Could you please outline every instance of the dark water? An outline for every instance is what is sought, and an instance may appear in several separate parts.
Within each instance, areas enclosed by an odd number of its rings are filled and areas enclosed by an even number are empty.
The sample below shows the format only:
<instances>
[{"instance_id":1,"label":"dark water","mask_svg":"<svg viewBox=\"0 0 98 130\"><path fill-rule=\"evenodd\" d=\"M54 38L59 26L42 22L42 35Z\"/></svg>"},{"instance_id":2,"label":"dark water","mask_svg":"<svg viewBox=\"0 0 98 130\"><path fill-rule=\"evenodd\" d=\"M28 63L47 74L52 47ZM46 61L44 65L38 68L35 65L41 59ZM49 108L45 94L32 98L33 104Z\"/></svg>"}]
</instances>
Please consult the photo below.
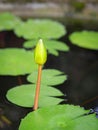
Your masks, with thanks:
<instances>
[{"instance_id":1,"label":"dark water","mask_svg":"<svg viewBox=\"0 0 98 130\"><path fill-rule=\"evenodd\" d=\"M67 101L66 103L74 104L83 106L87 109L93 108L97 106L98 106L98 89L97 85L98 73L98 51L91 50L78 47L74 45L72 45L68 38L71 33L75 31L89 30L98 31L98 27L97 24L92 21L87 21L83 22L79 21L67 21L67 26L66 26L68 33L67 31L67 35L66 35L59 40L61 40L65 42L69 47L70 45L70 51L65 53L61 52L60 53L59 57L56 57L50 56L47 67L54 68L56 68L64 72L68 75L68 79L63 85L59 86L59 89L65 94L66 94Z\"/></svg>"},{"instance_id":2,"label":"dark water","mask_svg":"<svg viewBox=\"0 0 98 130\"><path fill-rule=\"evenodd\" d=\"M79 30L85 30L83 29L90 30L98 30L98 26L97 28L93 25L88 27L86 24L74 24L72 23L67 25L67 29L68 31L67 35L58 40L62 40L70 46L70 51L68 52L59 52L59 56L57 57L50 55L48 56L48 60L45 66L45 68L55 68L60 70L64 72L68 75L68 80L63 84L57 87L66 95L65 97L65 101L61 103L66 103L79 105L83 106L87 109L94 108L98 105L98 59L98 51L96 51L80 48L75 46L71 44L68 38L69 34L74 31ZM0 106L1 110L2 108L3 113L12 123L11 125L7 125L5 122L3 128L0 128L0 130L17 130L21 118L24 117L27 112L32 110L28 109L22 108L8 102L5 97L7 90L12 87L18 85L22 83L26 83L26 76L0 76L0 85L1 83L0 92L0 100L1 98ZM10 32L1 32L0 35L0 46L1 48L12 47L22 47L22 42L23 44L24 39L17 38L13 32L9 31Z\"/></svg>"}]
</instances>

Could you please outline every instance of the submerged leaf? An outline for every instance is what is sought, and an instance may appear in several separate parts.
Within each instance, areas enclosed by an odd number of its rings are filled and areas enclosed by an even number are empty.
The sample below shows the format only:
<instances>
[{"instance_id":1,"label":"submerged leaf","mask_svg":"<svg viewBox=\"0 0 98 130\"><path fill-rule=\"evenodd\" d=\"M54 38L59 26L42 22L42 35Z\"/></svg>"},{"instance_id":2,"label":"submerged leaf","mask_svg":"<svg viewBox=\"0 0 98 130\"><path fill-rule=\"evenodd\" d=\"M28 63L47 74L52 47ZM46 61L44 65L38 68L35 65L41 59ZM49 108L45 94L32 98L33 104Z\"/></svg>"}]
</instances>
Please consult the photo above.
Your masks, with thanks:
<instances>
[{"instance_id":1,"label":"submerged leaf","mask_svg":"<svg viewBox=\"0 0 98 130\"><path fill-rule=\"evenodd\" d=\"M70 38L71 42L76 45L84 48L98 50L98 32L90 31L83 31L81 32L75 32L71 34L69 38Z\"/></svg>"},{"instance_id":2,"label":"submerged leaf","mask_svg":"<svg viewBox=\"0 0 98 130\"><path fill-rule=\"evenodd\" d=\"M5 49L0 49L0 75L24 75L32 72L37 69L37 66L34 61L34 56L33 52L24 50L25 49L11 48L7 48Z\"/></svg>"},{"instance_id":3,"label":"submerged leaf","mask_svg":"<svg viewBox=\"0 0 98 130\"><path fill-rule=\"evenodd\" d=\"M68 105L58 105L56 106L48 107L39 109L35 111L30 113L23 119L22 120L20 125L19 130L33 130L31 129L38 130L97 130L98 128L98 120L95 116L94 114L84 116L85 113L88 113L88 110L84 110L84 109L78 106Z\"/></svg>"},{"instance_id":4,"label":"submerged leaf","mask_svg":"<svg viewBox=\"0 0 98 130\"><path fill-rule=\"evenodd\" d=\"M23 22L17 17L10 13L6 12L5 13L1 13L0 16L0 31L7 30L11 30L15 28L13 27L19 26L17 25Z\"/></svg>"},{"instance_id":5,"label":"submerged leaf","mask_svg":"<svg viewBox=\"0 0 98 130\"><path fill-rule=\"evenodd\" d=\"M40 20L42 19L34 19L36 20L29 19L29 20L23 23L20 23L20 25L16 27L15 32L17 35L21 37L21 36L25 38L26 39L34 39L43 38L41 39L45 38L49 38L47 39L54 38L59 38L64 35L65 35L66 31L65 32L65 27L61 24L55 21L50 20L46 19Z\"/></svg>"},{"instance_id":6,"label":"submerged leaf","mask_svg":"<svg viewBox=\"0 0 98 130\"><path fill-rule=\"evenodd\" d=\"M57 56L58 56L59 52L58 54L58 51L66 51L64 52L69 51L69 47L64 43L60 41L44 39L43 41L49 53L54 55ZM27 41L24 43L24 47L27 48L31 48L35 47L36 44L34 44L38 41L36 40L29 40L31 41Z\"/></svg>"},{"instance_id":7,"label":"submerged leaf","mask_svg":"<svg viewBox=\"0 0 98 130\"><path fill-rule=\"evenodd\" d=\"M8 100L15 104L20 105L18 106L29 107L33 107L34 102L35 88L36 85L30 84L26 84L28 85L23 85L15 87L11 89L7 92L7 96L6 94ZM62 99L53 97L51 96L62 96L63 94L58 90L56 88L44 86L42 84L41 89L39 100L39 107L41 107L55 105L62 101Z\"/></svg>"},{"instance_id":8,"label":"submerged leaf","mask_svg":"<svg viewBox=\"0 0 98 130\"><path fill-rule=\"evenodd\" d=\"M66 79L67 81L67 76L65 75L60 71L53 69L43 69L42 78L41 84L46 85L51 85L49 86L54 85L62 84ZM37 71L33 71L33 73L28 76L27 79L28 81L32 83L36 83L37 79Z\"/></svg>"}]
</instances>

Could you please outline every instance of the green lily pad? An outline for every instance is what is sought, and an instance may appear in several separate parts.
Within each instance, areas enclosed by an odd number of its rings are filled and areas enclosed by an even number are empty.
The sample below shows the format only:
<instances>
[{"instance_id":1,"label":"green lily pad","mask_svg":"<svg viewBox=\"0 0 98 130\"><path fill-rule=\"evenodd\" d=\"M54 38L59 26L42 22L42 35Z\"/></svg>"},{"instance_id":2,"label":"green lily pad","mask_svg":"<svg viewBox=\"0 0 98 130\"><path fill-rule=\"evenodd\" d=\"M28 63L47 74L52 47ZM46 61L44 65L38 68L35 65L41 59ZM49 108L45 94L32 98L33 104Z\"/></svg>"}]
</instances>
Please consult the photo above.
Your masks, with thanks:
<instances>
[{"instance_id":1,"label":"green lily pad","mask_svg":"<svg viewBox=\"0 0 98 130\"><path fill-rule=\"evenodd\" d=\"M88 115L84 116L85 113L88 113L88 110L84 110L84 109L78 106L68 105L58 105L56 106L48 107L39 109L35 111L30 113L23 119L22 120L20 124L19 130L50 130L98 130L98 120L95 116L95 114Z\"/></svg>"},{"instance_id":2,"label":"green lily pad","mask_svg":"<svg viewBox=\"0 0 98 130\"><path fill-rule=\"evenodd\" d=\"M23 23L20 23L20 25L16 27L15 31L16 35L18 35L20 37L24 37L26 39L32 39L45 38L49 38L47 39L54 38L59 38L64 35L65 35L66 31L65 32L65 27L61 24L55 21L50 20L46 19L40 20L42 19L36 19L32 20L34 19L30 19L25 22Z\"/></svg>"},{"instance_id":3,"label":"green lily pad","mask_svg":"<svg viewBox=\"0 0 98 130\"><path fill-rule=\"evenodd\" d=\"M20 22L22 22L19 18L10 13L6 12L4 13L0 13L0 31L6 30L10 30L14 29L15 26L19 26L17 25L20 24Z\"/></svg>"},{"instance_id":4,"label":"green lily pad","mask_svg":"<svg viewBox=\"0 0 98 130\"><path fill-rule=\"evenodd\" d=\"M72 43L73 44L78 46L81 47L89 49L98 50L98 32L90 31L84 31L80 32L76 32L72 33L69 37Z\"/></svg>"},{"instance_id":5,"label":"green lily pad","mask_svg":"<svg viewBox=\"0 0 98 130\"><path fill-rule=\"evenodd\" d=\"M49 53L54 55L57 56L59 55L58 51L66 51L64 52L69 51L69 47L63 42L54 40L50 40L46 39L48 40L44 39L43 41ZM28 40L30 41L26 41L24 44L24 47L27 48L31 48L35 47L35 46L37 42L37 40Z\"/></svg>"},{"instance_id":6,"label":"green lily pad","mask_svg":"<svg viewBox=\"0 0 98 130\"><path fill-rule=\"evenodd\" d=\"M7 96L6 94L8 100L15 104L20 105L18 106L29 107L33 107L34 103L34 98L36 85L30 84L26 84L28 85L23 85L15 87L11 89L7 92ZM52 97L55 96L60 96L64 95L57 89L52 87L49 87L41 85L40 95L39 100L39 107L41 107L55 105L61 102L62 100L63 99Z\"/></svg>"},{"instance_id":7,"label":"green lily pad","mask_svg":"<svg viewBox=\"0 0 98 130\"><path fill-rule=\"evenodd\" d=\"M65 74L61 72L61 71L53 69L43 69L42 75L42 79L41 84L46 85L51 85L49 86L61 84L66 80L67 80L67 76L65 75L63 75ZM33 71L33 73L28 76L27 79L28 81L32 83L36 83L37 81L37 71Z\"/></svg>"},{"instance_id":8,"label":"green lily pad","mask_svg":"<svg viewBox=\"0 0 98 130\"><path fill-rule=\"evenodd\" d=\"M37 70L37 66L34 61L34 56L33 52L24 50L25 49L11 48L7 48L5 49L0 49L0 75L24 75L30 73L32 73L36 68Z\"/></svg>"}]
</instances>

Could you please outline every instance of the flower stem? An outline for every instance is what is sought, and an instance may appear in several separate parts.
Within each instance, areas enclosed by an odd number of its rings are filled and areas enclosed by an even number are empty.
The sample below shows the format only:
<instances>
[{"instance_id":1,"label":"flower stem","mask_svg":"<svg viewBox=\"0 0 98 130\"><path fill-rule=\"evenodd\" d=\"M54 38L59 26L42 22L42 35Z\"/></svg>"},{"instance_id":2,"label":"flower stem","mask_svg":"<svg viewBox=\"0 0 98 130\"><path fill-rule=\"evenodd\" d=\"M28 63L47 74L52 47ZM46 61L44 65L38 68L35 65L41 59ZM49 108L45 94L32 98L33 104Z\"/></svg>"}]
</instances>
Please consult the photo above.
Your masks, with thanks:
<instances>
[{"instance_id":1,"label":"flower stem","mask_svg":"<svg viewBox=\"0 0 98 130\"><path fill-rule=\"evenodd\" d=\"M40 89L41 79L42 69L42 65L39 65L38 68L38 75L36 87L35 97L34 101L34 105L33 110L37 110L38 106L39 97Z\"/></svg>"}]
</instances>

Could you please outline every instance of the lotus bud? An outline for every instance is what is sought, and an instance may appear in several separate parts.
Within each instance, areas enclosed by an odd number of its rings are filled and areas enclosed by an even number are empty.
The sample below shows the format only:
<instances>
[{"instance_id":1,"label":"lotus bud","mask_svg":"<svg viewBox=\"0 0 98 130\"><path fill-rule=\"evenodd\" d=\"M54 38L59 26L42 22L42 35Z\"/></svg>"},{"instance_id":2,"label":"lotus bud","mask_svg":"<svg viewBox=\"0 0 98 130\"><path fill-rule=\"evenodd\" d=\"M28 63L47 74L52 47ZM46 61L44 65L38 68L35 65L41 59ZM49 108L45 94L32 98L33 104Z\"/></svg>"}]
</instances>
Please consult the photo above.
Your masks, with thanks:
<instances>
[{"instance_id":1,"label":"lotus bud","mask_svg":"<svg viewBox=\"0 0 98 130\"><path fill-rule=\"evenodd\" d=\"M40 39L37 44L35 50L35 54L34 59L35 57L35 62L40 65L42 65L46 62L47 58L47 52L42 40L43 39Z\"/></svg>"}]
</instances>

